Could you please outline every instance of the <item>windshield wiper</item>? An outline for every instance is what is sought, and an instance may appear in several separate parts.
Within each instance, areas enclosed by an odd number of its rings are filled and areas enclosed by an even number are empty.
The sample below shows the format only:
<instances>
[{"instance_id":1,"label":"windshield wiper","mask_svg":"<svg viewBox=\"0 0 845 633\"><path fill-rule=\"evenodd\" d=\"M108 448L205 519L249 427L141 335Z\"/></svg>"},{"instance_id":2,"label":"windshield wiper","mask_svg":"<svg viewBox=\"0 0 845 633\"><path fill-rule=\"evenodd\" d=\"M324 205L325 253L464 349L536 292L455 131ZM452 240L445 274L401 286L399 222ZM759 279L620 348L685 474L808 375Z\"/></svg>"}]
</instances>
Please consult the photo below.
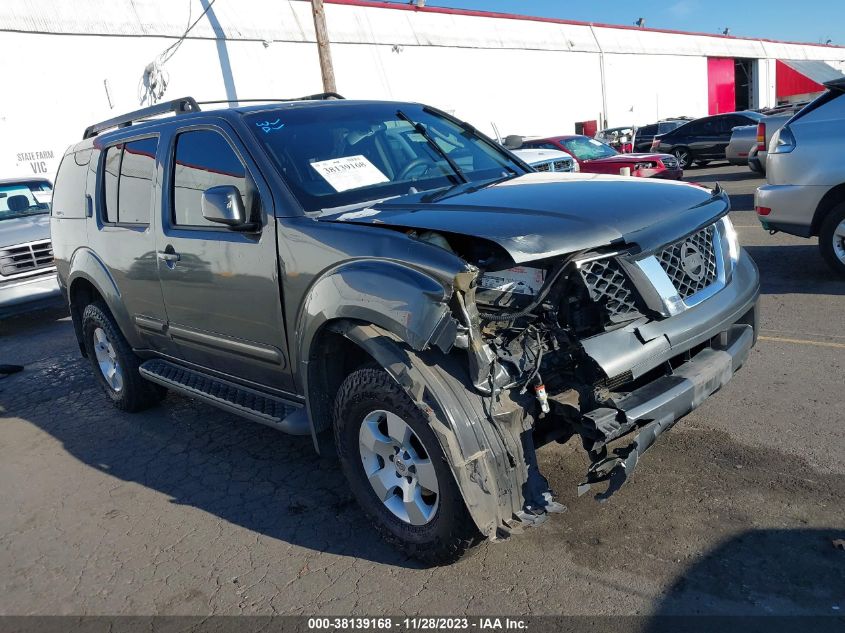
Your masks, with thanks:
<instances>
[{"instance_id":1,"label":"windshield wiper","mask_svg":"<svg viewBox=\"0 0 845 633\"><path fill-rule=\"evenodd\" d=\"M397 118L405 121L411 125L447 163L459 180L463 183L470 182L458 165L434 139L423 124L415 122L410 118L401 110L397 110L396 114Z\"/></svg>"}]
</instances>

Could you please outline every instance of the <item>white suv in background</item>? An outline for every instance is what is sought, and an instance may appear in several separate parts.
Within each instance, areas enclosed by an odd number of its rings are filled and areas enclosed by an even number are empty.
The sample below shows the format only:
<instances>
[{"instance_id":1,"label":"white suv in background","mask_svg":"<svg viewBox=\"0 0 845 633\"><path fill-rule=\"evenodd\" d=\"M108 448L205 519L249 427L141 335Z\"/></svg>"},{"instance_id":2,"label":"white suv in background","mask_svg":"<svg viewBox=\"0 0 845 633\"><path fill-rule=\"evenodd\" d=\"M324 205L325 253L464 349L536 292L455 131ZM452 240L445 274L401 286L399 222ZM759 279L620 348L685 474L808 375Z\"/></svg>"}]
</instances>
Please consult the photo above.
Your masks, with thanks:
<instances>
[{"instance_id":1,"label":"white suv in background","mask_svg":"<svg viewBox=\"0 0 845 633\"><path fill-rule=\"evenodd\" d=\"M818 236L821 253L829 265L838 273L845 276L845 162L842 157L845 134L845 78L826 84L829 90L794 116L773 137L769 146L766 168L767 183L756 191L755 208L763 227L772 231L781 231L803 237Z\"/></svg>"}]
</instances>

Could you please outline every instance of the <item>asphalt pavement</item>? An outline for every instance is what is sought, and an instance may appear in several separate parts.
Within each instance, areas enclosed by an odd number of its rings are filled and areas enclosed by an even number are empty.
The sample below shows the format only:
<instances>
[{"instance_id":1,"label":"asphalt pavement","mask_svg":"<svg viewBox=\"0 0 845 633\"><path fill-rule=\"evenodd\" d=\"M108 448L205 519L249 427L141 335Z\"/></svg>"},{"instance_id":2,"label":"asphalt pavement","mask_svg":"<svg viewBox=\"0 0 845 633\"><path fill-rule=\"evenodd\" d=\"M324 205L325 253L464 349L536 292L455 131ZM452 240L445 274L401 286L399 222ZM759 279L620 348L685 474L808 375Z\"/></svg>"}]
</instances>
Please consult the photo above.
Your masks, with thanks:
<instances>
[{"instance_id":1,"label":"asphalt pavement","mask_svg":"<svg viewBox=\"0 0 845 633\"><path fill-rule=\"evenodd\" d=\"M822 261L815 241L769 234L761 228L752 210L754 190L762 181L745 168L719 166L688 171L688 181L720 182L732 197L732 216L742 242L760 267L763 282L761 338L745 366L730 384L658 440L627 485L605 504L575 494L587 461L574 446L551 446L540 451L540 467L569 511L512 539L482 545L474 555L452 566L426 569L383 544L359 512L334 461L315 457L309 439L289 437L171 393L160 407L133 416L115 411L98 390L77 347L70 322L61 312L44 312L0 323L0 362L25 364L25 371L0 382L0 614L370 614L476 615L499 614L834 614L845 612L845 552L834 548L832 540L845 537L845 433L842 402L845 355L845 281L834 279Z\"/></svg>"}]
</instances>

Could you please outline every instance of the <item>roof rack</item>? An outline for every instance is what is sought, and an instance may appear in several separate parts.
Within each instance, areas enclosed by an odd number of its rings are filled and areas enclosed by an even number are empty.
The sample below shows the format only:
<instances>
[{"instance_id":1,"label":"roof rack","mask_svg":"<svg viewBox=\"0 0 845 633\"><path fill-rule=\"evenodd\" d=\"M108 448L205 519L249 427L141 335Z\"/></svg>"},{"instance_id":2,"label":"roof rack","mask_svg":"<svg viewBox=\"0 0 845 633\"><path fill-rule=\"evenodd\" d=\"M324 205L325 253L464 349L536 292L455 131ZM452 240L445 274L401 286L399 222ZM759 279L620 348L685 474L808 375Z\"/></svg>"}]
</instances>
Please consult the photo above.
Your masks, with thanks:
<instances>
[{"instance_id":1,"label":"roof rack","mask_svg":"<svg viewBox=\"0 0 845 633\"><path fill-rule=\"evenodd\" d=\"M828 88L832 90L836 90L841 92L845 91L845 77L841 78L826 82L824 85Z\"/></svg>"},{"instance_id":2,"label":"roof rack","mask_svg":"<svg viewBox=\"0 0 845 633\"><path fill-rule=\"evenodd\" d=\"M88 139L108 129L127 127L133 123L154 116L169 113L181 114L191 112L197 112L201 110L197 102L191 97L185 97L161 103L134 111L87 127L84 132L83 139Z\"/></svg>"},{"instance_id":3,"label":"roof rack","mask_svg":"<svg viewBox=\"0 0 845 633\"><path fill-rule=\"evenodd\" d=\"M228 103L264 103L285 102L315 100L346 100L343 96L334 92L326 92L294 98L276 98L258 99L254 98L248 99L236 99L220 100L202 101L196 102L200 105L206 105Z\"/></svg>"},{"instance_id":4,"label":"roof rack","mask_svg":"<svg viewBox=\"0 0 845 633\"><path fill-rule=\"evenodd\" d=\"M84 132L83 139L88 139L108 129L128 127L133 123L158 115L168 113L181 114L201 111L200 104L242 103L259 102L282 102L316 100L345 100L343 96L335 92L323 92L296 98L278 99L245 99L217 100L197 102L193 97L185 97L161 103L134 111L87 127Z\"/></svg>"}]
</instances>

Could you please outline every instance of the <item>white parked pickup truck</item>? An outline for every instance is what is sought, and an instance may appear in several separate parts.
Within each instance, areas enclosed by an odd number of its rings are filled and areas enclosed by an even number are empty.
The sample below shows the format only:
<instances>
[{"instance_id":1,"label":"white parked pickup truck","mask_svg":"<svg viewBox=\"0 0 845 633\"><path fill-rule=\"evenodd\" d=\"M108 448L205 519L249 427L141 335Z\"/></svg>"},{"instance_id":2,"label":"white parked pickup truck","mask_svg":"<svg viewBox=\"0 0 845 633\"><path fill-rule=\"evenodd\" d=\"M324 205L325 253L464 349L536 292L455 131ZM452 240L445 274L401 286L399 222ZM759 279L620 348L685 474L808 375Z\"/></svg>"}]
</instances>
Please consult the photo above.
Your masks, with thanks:
<instances>
[{"instance_id":1,"label":"white parked pickup truck","mask_svg":"<svg viewBox=\"0 0 845 633\"><path fill-rule=\"evenodd\" d=\"M52 302L60 302L61 298L57 280L50 234L50 209L52 194L52 184L45 178L0 179L0 317L43 306Z\"/></svg>"}]
</instances>

